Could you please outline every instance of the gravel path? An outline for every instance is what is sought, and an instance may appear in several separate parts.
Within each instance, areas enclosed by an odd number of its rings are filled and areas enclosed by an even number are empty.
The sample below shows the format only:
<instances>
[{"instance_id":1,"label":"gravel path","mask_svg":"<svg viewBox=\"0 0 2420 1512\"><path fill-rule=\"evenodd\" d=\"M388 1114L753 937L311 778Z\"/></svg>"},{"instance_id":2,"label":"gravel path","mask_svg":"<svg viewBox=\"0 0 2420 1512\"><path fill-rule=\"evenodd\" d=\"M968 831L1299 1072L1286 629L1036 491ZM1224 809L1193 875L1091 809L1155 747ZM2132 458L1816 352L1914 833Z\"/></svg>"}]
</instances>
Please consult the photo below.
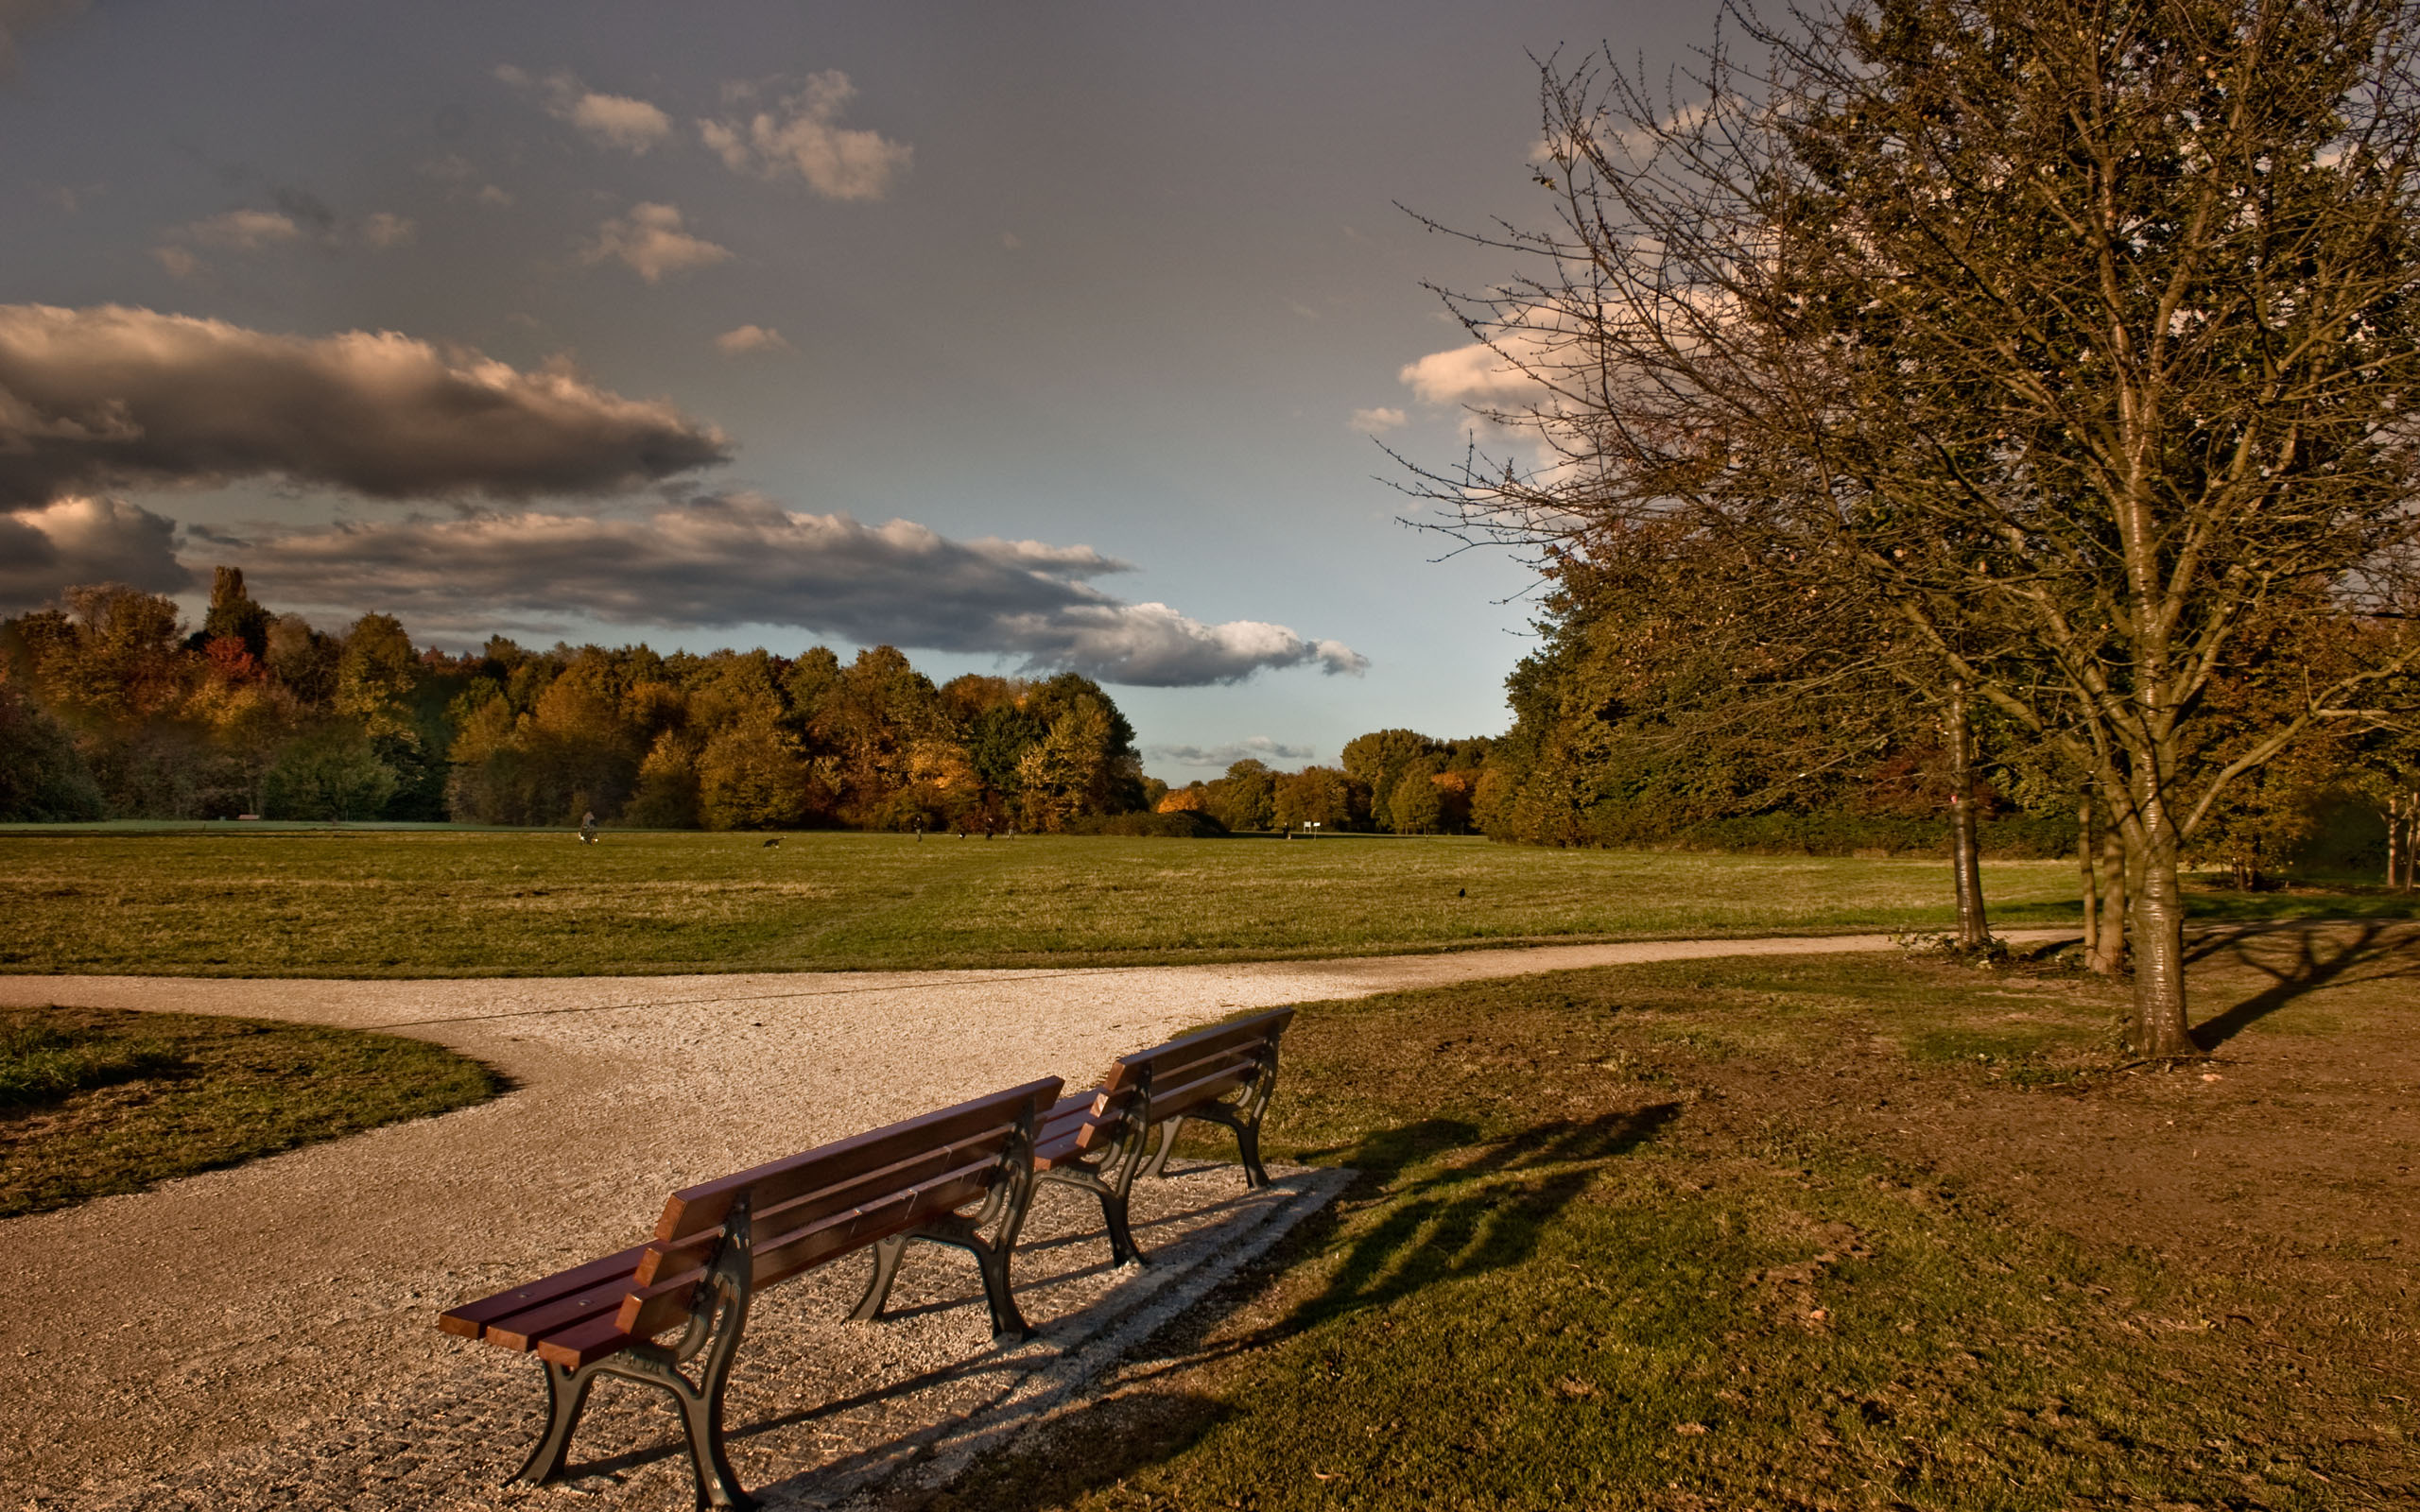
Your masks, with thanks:
<instances>
[{"instance_id":1,"label":"gravel path","mask_svg":"<svg viewBox=\"0 0 2420 1512\"><path fill-rule=\"evenodd\" d=\"M0 1486L37 1505L222 1503L230 1484L269 1485L272 1462L298 1465L341 1439L355 1465L423 1460L414 1444L463 1437L441 1484L397 1474L394 1505L458 1502L516 1463L537 1394L533 1368L435 1331L436 1309L642 1238L666 1190L1044 1074L1087 1085L1113 1057L1237 1009L1586 966L1730 955L1834 953L1888 948L1884 936L1552 947L1394 958L1135 969L419 981L303 981L24 976L0 980L0 1001L258 1016L408 1033L476 1057L514 1078L517 1090L490 1103L68 1210L2 1222L18 1304L1 1311ZM1233 1172L1206 1171L1167 1185L1157 1200L1171 1244L1223 1212L1247 1228L1275 1211L1243 1204ZM786 1348L800 1358L887 1351L903 1369L925 1346L872 1330L799 1322ZM784 1389L735 1386L734 1422L814 1420L832 1385L782 1373ZM680 1505L682 1466L655 1451L621 1456L633 1505ZM357 1482L293 1471L272 1499L280 1503L370 1504L382 1501ZM1104 1295L1084 1263L1028 1271L1068 1290L1055 1315L1044 1298L1035 1320L1081 1315ZM640 1442L660 1441L670 1415L644 1398ZM779 1446L792 1473L819 1453L812 1437ZM1305 1174L1286 1193L1321 1201L1331 1187ZM1080 1250L1080 1211L1050 1218ZM938 1262L936 1299L964 1280ZM929 1347L957 1348L946 1322ZM800 1480L790 1500L819 1500Z\"/></svg>"}]
</instances>

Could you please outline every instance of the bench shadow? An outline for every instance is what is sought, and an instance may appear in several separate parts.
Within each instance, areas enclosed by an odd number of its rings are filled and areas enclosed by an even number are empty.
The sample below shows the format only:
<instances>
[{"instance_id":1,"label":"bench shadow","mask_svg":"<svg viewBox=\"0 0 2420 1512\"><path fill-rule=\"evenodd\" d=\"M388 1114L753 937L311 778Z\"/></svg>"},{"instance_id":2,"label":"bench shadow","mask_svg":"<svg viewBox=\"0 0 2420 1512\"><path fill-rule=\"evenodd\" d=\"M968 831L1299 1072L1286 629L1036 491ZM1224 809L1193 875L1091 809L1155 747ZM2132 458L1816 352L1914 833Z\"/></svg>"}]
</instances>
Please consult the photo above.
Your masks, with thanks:
<instances>
[{"instance_id":1,"label":"bench shadow","mask_svg":"<svg viewBox=\"0 0 2420 1512\"><path fill-rule=\"evenodd\" d=\"M2250 926L2201 937L2188 946L2188 960L2196 964L2220 960L2255 971L2271 979L2268 986L2190 1031L2202 1050L2209 1052L2293 1001L2343 980L2360 969L2387 961L2401 942L2394 938L2396 921L2374 921L2349 926L2350 934L2294 925ZM2392 980L2420 976L2420 958L2382 971L2365 973L2363 980Z\"/></svg>"},{"instance_id":2,"label":"bench shadow","mask_svg":"<svg viewBox=\"0 0 2420 1512\"><path fill-rule=\"evenodd\" d=\"M1391 1303L1428 1286L1517 1264L1531 1256L1546 1225L1587 1188L1604 1163L1650 1142L1681 1112L1680 1104L1668 1103L1583 1122L1558 1121L1491 1141L1467 1121L1431 1119L1372 1132L1350 1145L1290 1153L1289 1158L1347 1166L1360 1173L1352 1192L1390 1208L1382 1221L1354 1239L1322 1291L1266 1326L1221 1338L1222 1326L1255 1299L1255 1286L1225 1286L1190 1311L1184 1323L1186 1338L1219 1337L1217 1344L1170 1349L1157 1364L1123 1371L1114 1401L1081 1406L1059 1430L1076 1452L1011 1452L978 1465L972 1478L900 1501L902 1512L1028 1512L1063 1505L1183 1453L1234 1412L1215 1397L1161 1385L1164 1379L1282 1342L1326 1320ZM1346 1226L1332 1204L1305 1219L1276 1251L1279 1258L1330 1249Z\"/></svg>"},{"instance_id":3,"label":"bench shadow","mask_svg":"<svg viewBox=\"0 0 2420 1512\"><path fill-rule=\"evenodd\" d=\"M1387 1305L1429 1286L1518 1264L1531 1255L1546 1226L1593 1182L1602 1163L1651 1141L1680 1113L1678 1103L1665 1103L1591 1120L1553 1122L1491 1140L1467 1121L1430 1119L1371 1133L1350 1144L1304 1154L1357 1170L1357 1189L1389 1209L1378 1224L1354 1238L1322 1291L1270 1324L1202 1349L1181 1349L1162 1366L1129 1373L1112 1410L1096 1403L1078 1409L1067 1428L1084 1447L1080 1455L992 1456L991 1472L976 1471L982 1506L1007 1512L1037 1512L1174 1457L1232 1414L1211 1396L1155 1386L1154 1378L1269 1347L1340 1315ZM1029 1369L1031 1363L988 1351L877 1387L730 1426L726 1434L733 1446L943 1385ZM754 1487L770 1500L812 1503L825 1488L887 1478L881 1467L921 1455L951 1423L937 1423L833 1458ZM620 1473L686 1454L677 1430L648 1445L566 1467L572 1479ZM1229 1285L1199 1302L1184 1319L1188 1335L1215 1337L1257 1288ZM1278 1253L1316 1250L1333 1245L1342 1228L1332 1205L1304 1219ZM903 1509L972 1507L956 1486L919 1489L894 1486L875 1494ZM975 1303L968 1297L928 1299L902 1313ZM1052 1237L1043 1248L1099 1241L1094 1233ZM1094 1426L1108 1409L1115 1413L1115 1431Z\"/></svg>"}]
</instances>

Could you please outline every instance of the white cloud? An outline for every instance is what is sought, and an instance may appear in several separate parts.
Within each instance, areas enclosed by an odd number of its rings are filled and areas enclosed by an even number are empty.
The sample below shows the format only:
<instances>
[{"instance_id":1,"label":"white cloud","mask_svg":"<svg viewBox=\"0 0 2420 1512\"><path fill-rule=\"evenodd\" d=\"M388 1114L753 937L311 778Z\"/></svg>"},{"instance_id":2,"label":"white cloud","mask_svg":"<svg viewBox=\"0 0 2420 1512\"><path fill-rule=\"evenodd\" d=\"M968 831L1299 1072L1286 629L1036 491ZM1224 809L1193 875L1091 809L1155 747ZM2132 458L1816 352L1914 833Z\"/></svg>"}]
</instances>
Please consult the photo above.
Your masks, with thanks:
<instances>
[{"instance_id":1,"label":"white cloud","mask_svg":"<svg viewBox=\"0 0 2420 1512\"><path fill-rule=\"evenodd\" d=\"M1540 391L1537 383L1497 350L1483 343L1473 343L1424 357L1399 370L1399 380L1411 388L1418 399L1428 404L1498 404L1535 397Z\"/></svg>"},{"instance_id":2,"label":"white cloud","mask_svg":"<svg viewBox=\"0 0 2420 1512\"><path fill-rule=\"evenodd\" d=\"M526 372L466 349L450 351L395 333L349 332L314 339L267 334L230 324L123 306L78 308L0 304L0 510L43 507L59 497L137 484L200 485L266 474L385 499L474 496L510 500L621 490L728 459L728 439L663 401L627 400L559 368Z\"/></svg>"},{"instance_id":3,"label":"white cloud","mask_svg":"<svg viewBox=\"0 0 2420 1512\"><path fill-rule=\"evenodd\" d=\"M361 239L368 247L382 250L404 245L412 239L416 231L415 222L408 218L389 212L377 212L366 218L360 229Z\"/></svg>"},{"instance_id":4,"label":"white cloud","mask_svg":"<svg viewBox=\"0 0 2420 1512\"><path fill-rule=\"evenodd\" d=\"M49 601L70 585L113 581L154 592L174 592L192 586L193 575L175 558L175 523L118 499L65 495L38 509L0 514L0 611L22 611Z\"/></svg>"},{"instance_id":5,"label":"white cloud","mask_svg":"<svg viewBox=\"0 0 2420 1512\"><path fill-rule=\"evenodd\" d=\"M656 106L640 99L591 92L580 96L571 105L567 120L596 140L640 155L669 137L673 127L669 116Z\"/></svg>"},{"instance_id":6,"label":"white cloud","mask_svg":"<svg viewBox=\"0 0 2420 1512\"><path fill-rule=\"evenodd\" d=\"M1366 435L1376 436L1404 426L1408 421L1406 413L1398 407L1379 406L1354 410L1349 422L1351 428Z\"/></svg>"},{"instance_id":7,"label":"white cloud","mask_svg":"<svg viewBox=\"0 0 2420 1512\"><path fill-rule=\"evenodd\" d=\"M753 172L769 179L794 173L819 194L836 199L878 199L887 195L894 178L910 167L913 146L887 139L874 130L842 127L838 122L856 91L843 72L826 71L810 76L801 92L784 98L775 109L757 112L745 119L700 120L700 138L735 172Z\"/></svg>"},{"instance_id":8,"label":"white cloud","mask_svg":"<svg viewBox=\"0 0 2420 1512\"><path fill-rule=\"evenodd\" d=\"M514 196L492 182L483 186L475 197L479 203L493 208L510 208L514 202Z\"/></svg>"},{"instance_id":9,"label":"white cloud","mask_svg":"<svg viewBox=\"0 0 2420 1512\"><path fill-rule=\"evenodd\" d=\"M757 353L774 354L791 352L795 348L775 330L751 323L742 325L714 337L714 346L727 357Z\"/></svg>"},{"instance_id":10,"label":"white cloud","mask_svg":"<svg viewBox=\"0 0 2420 1512\"><path fill-rule=\"evenodd\" d=\"M356 612L372 605L404 616L418 632L476 637L500 627L561 634L596 623L687 628L778 624L868 644L1017 657L1031 670L1068 668L1112 682L1176 687L1239 680L1264 669L1314 664L1330 673L1358 673L1368 663L1346 646L1259 622L1202 623L1160 604L1126 604L1090 582L1129 567L1088 547L992 539L956 541L904 519L871 527L848 516L795 513L755 494L702 495L639 520L533 511L345 525L260 540L243 562L262 593L302 607Z\"/></svg>"},{"instance_id":11,"label":"white cloud","mask_svg":"<svg viewBox=\"0 0 2420 1512\"><path fill-rule=\"evenodd\" d=\"M298 240L302 231L292 216L280 212L240 208L179 227L170 234L197 245L225 249L252 250Z\"/></svg>"},{"instance_id":12,"label":"white cloud","mask_svg":"<svg viewBox=\"0 0 2420 1512\"><path fill-rule=\"evenodd\" d=\"M599 144L642 155L669 138L673 129L671 118L661 109L644 99L590 90L569 72L559 70L539 77L510 64L496 67L494 77L513 88L538 92L549 115L567 123Z\"/></svg>"},{"instance_id":13,"label":"white cloud","mask_svg":"<svg viewBox=\"0 0 2420 1512\"><path fill-rule=\"evenodd\" d=\"M164 245L153 249L151 255L173 278L182 281L189 279L199 269L199 261L192 252L182 248Z\"/></svg>"},{"instance_id":14,"label":"white cloud","mask_svg":"<svg viewBox=\"0 0 2420 1512\"><path fill-rule=\"evenodd\" d=\"M727 249L686 232L682 213L670 205L642 202L633 206L628 216L608 219L600 225L596 238L582 250L582 260L592 265L610 260L623 264L651 284L666 277L726 261L733 255Z\"/></svg>"}]
</instances>

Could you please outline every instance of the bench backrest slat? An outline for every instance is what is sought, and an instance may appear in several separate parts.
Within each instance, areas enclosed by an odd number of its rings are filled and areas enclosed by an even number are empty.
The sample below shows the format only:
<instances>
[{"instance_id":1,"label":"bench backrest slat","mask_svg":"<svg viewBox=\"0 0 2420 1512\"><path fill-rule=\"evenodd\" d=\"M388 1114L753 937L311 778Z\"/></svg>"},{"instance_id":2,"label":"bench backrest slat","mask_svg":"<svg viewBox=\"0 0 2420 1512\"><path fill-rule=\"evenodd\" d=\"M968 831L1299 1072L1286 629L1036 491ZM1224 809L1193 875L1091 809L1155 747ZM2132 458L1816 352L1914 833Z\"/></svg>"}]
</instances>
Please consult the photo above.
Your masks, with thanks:
<instances>
[{"instance_id":1,"label":"bench backrest slat","mask_svg":"<svg viewBox=\"0 0 2420 1512\"><path fill-rule=\"evenodd\" d=\"M1021 1119L1049 1107L1063 1084L1054 1076L974 1100L676 1192L667 1200L654 1236L660 1242L680 1240L718 1228L741 1193L749 1194L752 1209L760 1211L906 1161L937 1146L947 1146L988 1130L1012 1128Z\"/></svg>"},{"instance_id":2,"label":"bench backrest slat","mask_svg":"<svg viewBox=\"0 0 2420 1512\"><path fill-rule=\"evenodd\" d=\"M752 1228L760 1249L769 1235L803 1229L830 1215L845 1212L959 1167L979 1168L996 1162L1012 1137L1013 1124L985 1128L955 1143L928 1148L891 1164L794 1195L786 1201L752 1200ZM649 1244L636 1266L635 1282L643 1287L679 1271L700 1268L708 1263L723 1231L721 1224L672 1240Z\"/></svg>"},{"instance_id":3,"label":"bench backrest slat","mask_svg":"<svg viewBox=\"0 0 2420 1512\"><path fill-rule=\"evenodd\" d=\"M987 1159L942 1174L921 1184L892 1190L878 1202L827 1215L804 1227L769 1234L753 1228L752 1284L761 1288L861 1248L982 1196L997 1178L997 1159ZM705 1278L703 1266L676 1271L652 1284L634 1286L621 1302L620 1326L633 1336L651 1336L686 1321L697 1284Z\"/></svg>"},{"instance_id":4,"label":"bench backrest slat","mask_svg":"<svg viewBox=\"0 0 2420 1512\"><path fill-rule=\"evenodd\" d=\"M1265 1062L1270 1048L1289 1024L1295 1010L1287 1006L1198 1033L1117 1058L1098 1092L1092 1123L1076 1130L1075 1148L1086 1151L1099 1146L1114 1136L1117 1122L1148 1081L1153 1123L1182 1115L1247 1083Z\"/></svg>"},{"instance_id":5,"label":"bench backrest slat","mask_svg":"<svg viewBox=\"0 0 2420 1512\"><path fill-rule=\"evenodd\" d=\"M1104 1085L1104 1091L1115 1092L1132 1084L1139 1072L1149 1068L1155 1082L1165 1080L1169 1074L1194 1063L1218 1057L1220 1053L1248 1047L1254 1051L1281 1035L1294 1015L1294 1008L1279 1008L1232 1024L1218 1026L1118 1058Z\"/></svg>"}]
</instances>

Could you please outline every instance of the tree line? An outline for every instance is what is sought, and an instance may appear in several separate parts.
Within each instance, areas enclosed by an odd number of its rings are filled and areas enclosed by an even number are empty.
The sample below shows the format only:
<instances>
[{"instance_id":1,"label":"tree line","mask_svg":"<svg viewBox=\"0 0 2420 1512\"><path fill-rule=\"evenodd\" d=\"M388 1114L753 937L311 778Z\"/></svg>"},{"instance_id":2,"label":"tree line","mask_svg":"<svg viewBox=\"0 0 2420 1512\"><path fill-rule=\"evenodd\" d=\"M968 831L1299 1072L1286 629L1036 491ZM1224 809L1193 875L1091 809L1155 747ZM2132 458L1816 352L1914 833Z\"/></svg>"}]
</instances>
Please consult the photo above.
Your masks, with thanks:
<instances>
[{"instance_id":1,"label":"tree line","mask_svg":"<svg viewBox=\"0 0 2420 1512\"><path fill-rule=\"evenodd\" d=\"M511 825L576 824L585 814L634 826L709 829L1020 827L1046 832L1147 808L1156 793L1142 775L1131 726L1102 688L1074 673L1040 679L967 675L937 686L891 646L867 648L847 663L823 646L791 659L758 650L661 654L646 646L527 648L500 636L468 656L417 648L395 618L372 612L335 634L256 603L236 568L219 568L203 624L187 634L170 599L112 584L69 589L61 605L0 622L0 819L60 821L109 817L452 820Z\"/></svg>"}]
</instances>

